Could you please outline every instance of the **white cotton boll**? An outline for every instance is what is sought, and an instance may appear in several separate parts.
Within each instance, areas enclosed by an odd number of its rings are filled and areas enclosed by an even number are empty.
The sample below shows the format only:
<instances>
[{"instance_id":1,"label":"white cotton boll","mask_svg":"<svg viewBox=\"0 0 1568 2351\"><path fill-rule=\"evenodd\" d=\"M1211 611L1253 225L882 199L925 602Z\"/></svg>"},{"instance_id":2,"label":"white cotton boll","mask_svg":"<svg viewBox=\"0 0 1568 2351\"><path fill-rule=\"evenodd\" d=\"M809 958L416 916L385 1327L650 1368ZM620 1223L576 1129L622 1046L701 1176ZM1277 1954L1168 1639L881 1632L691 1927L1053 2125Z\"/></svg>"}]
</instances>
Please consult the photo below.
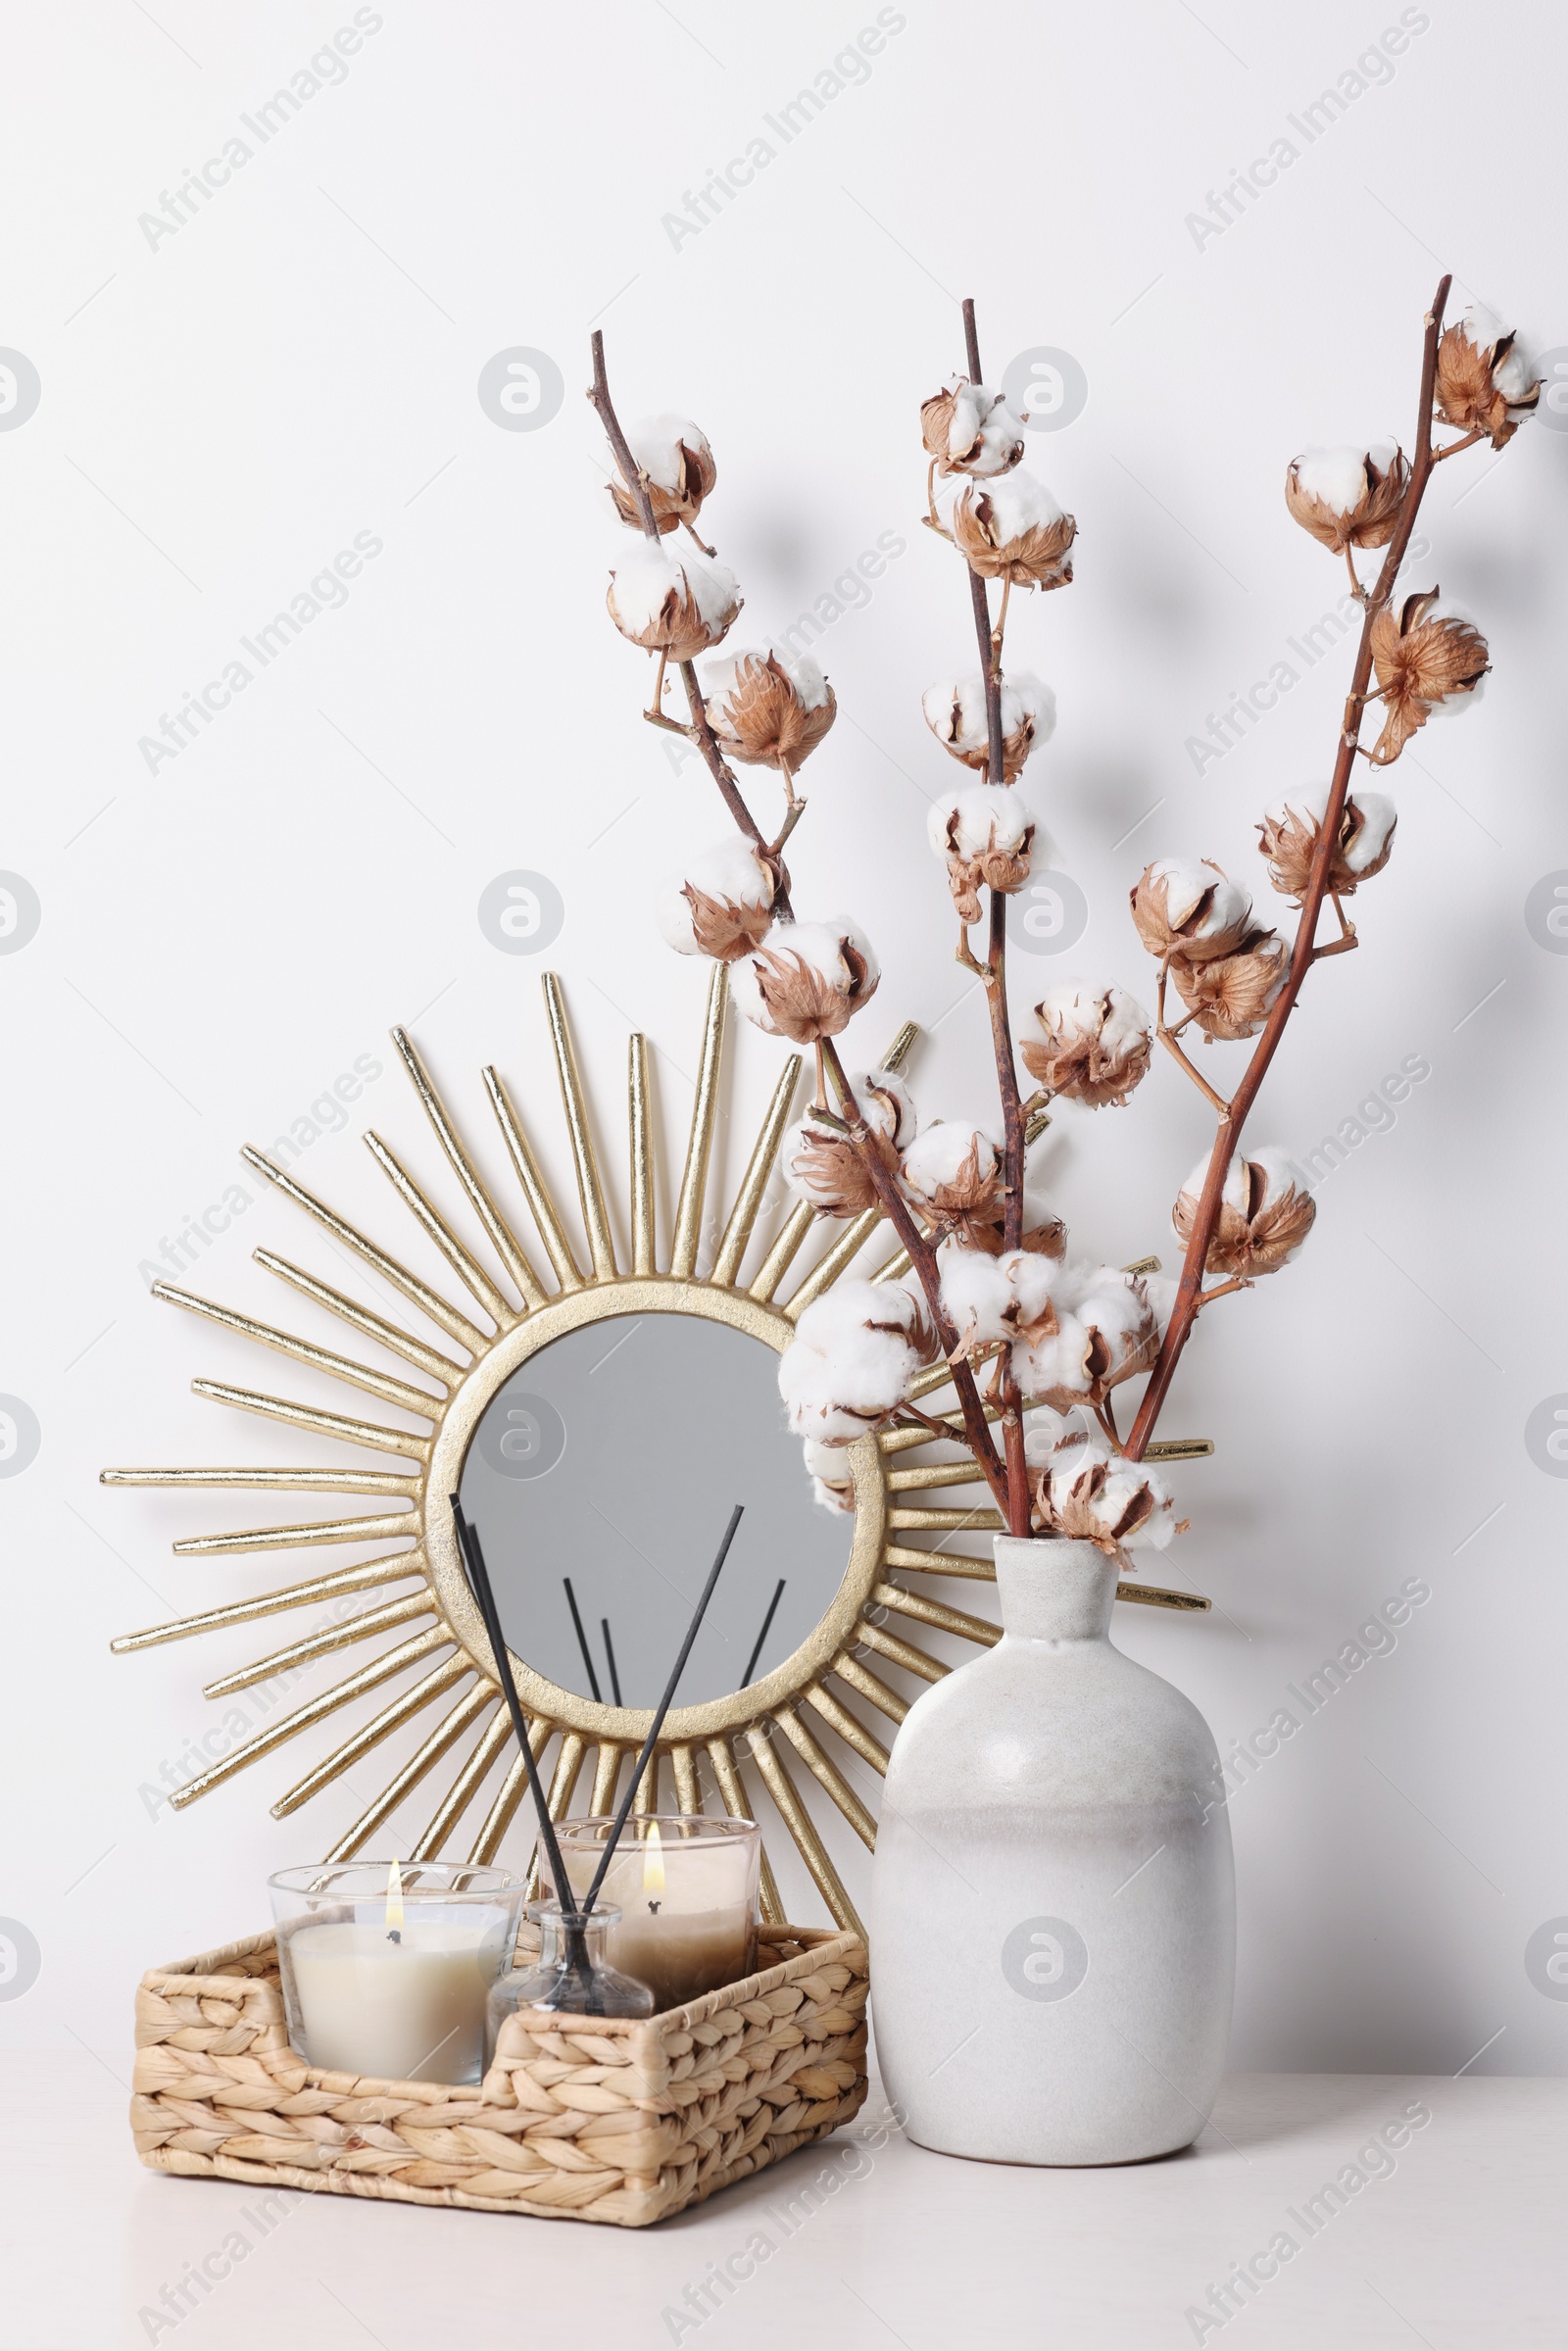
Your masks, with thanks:
<instances>
[{"instance_id":1,"label":"white cotton boll","mask_svg":"<svg viewBox=\"0 0 1568 2351\"><path fill-rule=\"evenodd\" d=\"M775 886L774 877L759 857L752 844L739 835L734 835L695 855L655 898L655 920L667 945L683 955L712 954L706 932L699 937L698 907L686 892L719 906L727 905L765 913L771 906Z\"/></svg>"},{"instance_id":2,"label":"white cotton boll","mask_svg":"<svg viewBox=\"0 0 1568 2351\"><path fill-rule=\"evenodd\" d=\"M1361 815L1361 825L1350 845L1343 854L1343 861L1351 873L1362 874L1382 857L1396 821L1396 809L1392 798L1384 794L1364 790L1356 786L1350 796Z\"/></svg>"},{"instance_id":3,"label":"white cotton boll","mask_svg":"<svg viewBox=\"0 0 1568 2351\"><path fill-rule=\"evenodd\" d=\"M958 1121L932 1120L904 1154L904 1173L908 1188L918 1197L928 1197L956 1181L972 1151L976 1173L983 1182L997 1167L1001 1146L986 1130Z\"/></svg>"},{"instance_id":4,"label":"white cotton boll","mask_svg":"<svg viewBox=\"0 0 1568 2351\"><path fill-rule=\"evenodd\" d=\"M624 428L627 444L636 463L654 484L670 492L682 487L682 444L701 460L711 461L711 450L705 434L692 420L667 412L636 421ZM611 462L614 464L614 452L610 451Z\"/></svg>"},{"instance_id":5,"label":"white cotton boll","mask_svg":"<svg viewBox=\"0 0 1568 2351\"><path fill-rule=\"evenodd\" d=\"M1524 398L1536 380L1534 368L1515 332L1513 345L1501 362L1493 366L1493 381L1505 400L1512 403ZM1467 340L1479 351L1493 351L1511 331L1501 318L1481 304L1471 304L1458 324Z\"/></svg>"},{"instance_id":6,"label":"white cotton boll","mask_svg":"<svg viewBox=\"0 0 1568 2351\"><path fill-rule=\"evenodd\" d=\"M979 488L962 475L952 476L937 486L936 503L940 522L952 533L952 509L959 497L985 497L991 506L991 533L997 544L1009 543L1033 529L1049 530L1064 520L1064 512L1045 484L1021 465L1001 476L989 478Z\"/></svg>"},{"instance_id":7,"label":"white cotton boll","mask_svg":"<svg viewBox=\"0 0 1568 2351\"><path fill-rule=\"evenodd\" d=\"M820 709L828 702L830 690L824 673L814 661L772 641L759 647L737 648L703 665L706 702L731 696L738 689L741 666L749 661L765 663L770 661L785 672L802 704L808 710Z\"/></svg>"},{"instance_id":8,"label":"white cotton boll","mask_svg":"<svg viewBox=\"0 0 1568 2351\"><path fill-rule=\"evenodd\" d=\"M1147 1048L1152 1030L1151 1016L1129 992L1112 983L1098 980L1064 979L1047 987L1036 1011L1050 1041L1063 1047L1094 1039L1107 1059L1119 1059Z\"/></svg>"},{"instance_id":9,"label":"white cotton boll","mask_svg":"<svg viewBox=\"0 0 1568 2351\"><path fill-rule=\"evenodd\" d=\"M1064 511L1044 483L1021 466L1001 479L988 484L986 494L991 503L996 537L1004 542L1017 538L1033 528L1049 529L1064 520Z\"/></svg>"},{"instance_id":10,"label":"white cotton boll","mask_svg":"<svg viewBox=\"0 0 1568 2351\"><path fill-rule=\"evenodd\" d=\"M795 1340L780 1358L778 1380L793 1433L833 1446L851 1443L887 1420L902 1402L916 1372L938 1352L939 1345L920 1301L898 1285L848 1280L808 1306L800 1318Z\"/></svg>"},{"instance_id":11,"label":"white cotton boll","mask_svg":"<svg viewBox=\"0 0 1568 2351\"><path fill-rule=\"evenodd\" d=\"M1095 1384L1087 1361L1092 1342L1089 1328L1070 1310L1057 1308L1058 1332L1042 1338L1032 1346L1020 1344L1012 1348L1012 1372L1026 1402L1048 1396L1057 1399L1074 1396L1088 1397Z\"/></svg>"},{"instance_id":12,"label":"white cotton boll","mask_svg":"<svg viewBox=\"0 0 1568 2351\"><path fill-rule=\"evenodd\" d=\"M1153 1548L1162 1551L1169 1546L1174 1531L1174 1502L1170 1488L1157 1472L1141 1463L1134 1464L1113 1456L1096 1511L1109 1530L1115 1528L1142 1492L1147 1492L1154 1506L1142 1524L1117 1538L1124 1549Z\"/></svg>"},{"instance_id":13,"label":"white cotton boll","mask_svg":"<svg viewBox=\"0 0 1568 2351\"><path fill-rule=\"evenodd\" d=\"M985 683L979 672L941 680L926 689L920 706L928 726L951 755L977 768L986 765L990 754ZM1021 672L1003 678L1001 697L1001 718L1004 741L1004 781L1012 781L1035 747L1049 740L1055 726L1056 709L1054 692L1032 673Z\"/></svg>"},{"instance_id":14,"label":"white cotton boll","mask_svg":"<svg viewBox=\"0 0 1568 2351\"><path fill-rule=\"evenodd\" d=\"M1159 1338L1162 1345L1166 1335L1178 1293L1179 1284L1177 1279L1158 1274L1144 1276L1149 1302L1154 1316Z\"/></svg>"},{"instance_id":15,"label":"white cotton boll","mask_svg":"<svg viewBox=\"0 0 1568 2351\"><path fill-rule=\"evenodd\" d=\"M1255 1148L1249 1146L1245 1160L1239 1152L1232 1169L1249 1167L1262 1171L1263 1191L1254 1203L1254 1213L1270 1205L1289 1190L1300 1188L1300 1179L1290 1156L1282 1147L1264 1146ZM1227 1183L1227 1198L1231 1190Z\"/></svg>"},{"instance_id":16,"label":"white cotton boll","mask_svg":"<svg viewBox=\"0 0 1568 2351\"><path fill-rule=\"evenodd\" d=\"M1380 476L1390 469L1397 453L1397 444L1391 439L1366 444L1308 449L1296 463L1296 479L1301 491L1317 499L1333 513L1352 513L1365 495L1367 487L1365 467L1369 458Z\"/></svg>"},{"instance_id":17,"label":"white cotton boll","mask_svg":"<svg viewBox=\"0 0 1568 2351\"><path fill-rule=\"evenodd\" d=\"M1000 1260L980 1250L950 1244L940 1250L941 1294L945 1311L957 1332L959 1345L966 1349L999 1343L1010 1336L1006 1318L1013 1301L1013 1288Z\"/></svg>"},{"instance_id":18,"label":"white cotton boll","mask_svg":"<svg viewBox=\"0 0 1568 2351\"><path fill-rule=\"evenodd\" d=\"M1168 857L1155 860L1146 871L1135 891L1134 917L1138 922L1139 901L1147 891L1158 899L1168 932L1181 934L1175 943L1182 952L1211 950L1215 941L1236 942L1245 931L1251 911L1250 894L1210 860L1187 857ZM1206 896L1210 900L1205 912L1193 924L1193 915ZM1155 945L1138 926L1152 952L1163 952L1163 945Z\"/></svg>"},{"instance_id":19,"label":"white cotton boll","mask_svg":"<svg viewBox=\"0 0 1568 2351\"><path fill-rule=\"evenodd\" d=\"M970 785L933 803L927 814L928 841L935 855L945 858L954 851L965 857L980 857L993 850L1006 856L1017 856L1035 824L1034 813L1012 785Z\"/></svg>"},{"instance_id":20,"label":"white cotton boll","mask_svg":"<svg viewBox=\"0 0 1568 2351\"><path fill-rule=\"evenodd\" d=\"M653 630L671 592L680 601L690 596L705 626L713 631L715 642L741 603L738 582L727 566L691 552L678 552L663 540L641 539L629 543L612 569L612 612L622 632L635 637Z\"/></svg>"},{"instance_id":21,"label":"white cotton boll","mask_svg":"<svg viewBox=\"0 0 1568 2351\"><path fill-rule=\"evenodd\" d=\"M1248 1212L1250 1188L1246 1157L1239 1151L1233 1155L1228 1168L1221 1198L1222 1206L1232 1208L1245 1218ZM1181 1188L1179 1199L1186 1198L1192 1201L1194 1210L1200 1200L1209 1165L1208 1157L1204 1156L1198 1162Z\"/></svg>"},{"instance_id":22,"label":"white cotton boll","mask_svg":"<svg viewBox=\"0 0 1568 2351\"><path fill-rule=\"evenodd\" d=\"M874 993L880 978L879 965L864 933L847 916L825 923L776 922L760 955L744 955L730 966L732 998L741 1012L769 1034L787 1036L798 1043L813 1043L842 1031L855 1011Z\"/></svg>"}]
</instances>

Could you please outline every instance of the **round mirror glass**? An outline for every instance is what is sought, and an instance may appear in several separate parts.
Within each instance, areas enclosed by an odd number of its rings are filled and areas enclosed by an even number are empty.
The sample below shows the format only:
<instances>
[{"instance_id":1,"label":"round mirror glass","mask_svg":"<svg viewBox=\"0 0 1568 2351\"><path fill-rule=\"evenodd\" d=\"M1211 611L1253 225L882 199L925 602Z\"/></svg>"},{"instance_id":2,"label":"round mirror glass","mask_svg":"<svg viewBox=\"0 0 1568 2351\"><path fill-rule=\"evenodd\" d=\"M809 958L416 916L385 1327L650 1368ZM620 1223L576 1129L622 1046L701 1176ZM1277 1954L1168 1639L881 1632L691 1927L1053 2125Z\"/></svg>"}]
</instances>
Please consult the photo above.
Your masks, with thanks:
<instances>
[{"instance_id":1,"label":"round mirror glass","mask_svg":"<svg viewBox=\"0 0 1568 2351\"><path fill-rule=\"evenodd\" d=\"M676 1694L677 1706L718 1698L774 1670L808 1637L838 1590L850 1553L854 1520L818 1505L777 1391L777 1357L768 1347L725 1325L682 1313L610 1317L556 1341L523 1363L488 1404L467 1453L461 1485L462 1505L481 1537L504 1632L512 1650L549 1680L583 1696L642 1709L658 1704L734 1503L746 1511Z\"/></svg>"}]
</instances>

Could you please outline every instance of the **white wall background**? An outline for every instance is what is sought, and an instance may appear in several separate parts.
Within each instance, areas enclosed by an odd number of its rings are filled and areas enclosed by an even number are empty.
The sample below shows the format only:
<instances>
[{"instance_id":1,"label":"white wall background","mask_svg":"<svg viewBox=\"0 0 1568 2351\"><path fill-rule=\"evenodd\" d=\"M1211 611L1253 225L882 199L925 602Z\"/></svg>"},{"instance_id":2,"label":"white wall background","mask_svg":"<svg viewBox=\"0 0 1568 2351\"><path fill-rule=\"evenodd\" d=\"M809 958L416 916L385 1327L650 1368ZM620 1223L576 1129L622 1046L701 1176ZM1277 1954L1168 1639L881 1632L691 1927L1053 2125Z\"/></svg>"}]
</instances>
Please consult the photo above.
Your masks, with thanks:
<instances>
[{"instance_id":1,"label":"white wall background","mask_svg":"<svg viewBox=\"0 0 1568 2351\"><path fill-rule=\"evenodd\" d=\"M1559 141L1565 28L1539 7L1407 9L1396 65L1309 145L1289 124L1400 16L1359 0L1302 10L1145 0L1115 12L905 1L875 67L786 146L763 127L877 13L824 0L764 12L696 0L564 12L382 0L349 69L263 145L240 125L354 15L352 9L92 3L6 13L3 180L12 226L0 337L38 370L37 412L0 440L5 793L0 861L37 893L37 935L0 960L6 1264L0 1389L37 1416L37 1458L1 1482L9 1762L0 1910L37 1937L38 1981L0 2008L7 2038L122 2040L138 1970L259 1925L265 1869L324 1847L358 1806L341 1790L283 1826L264 1809L308 1759L293 1747L179 1817L147 1793L215 1718L198 1686L261 1647L253 1633L119 1661L113 1634L278 1580L277 1564L172 1562L170 1537L233 1522L221 1498L115 1495L95 1484L102 1463L293 1458L302 1443L191 1397L190 1375L255 1376L250 1351L150 1300L141 1267L363 1054L383 1064L360 1110L433 1173L435 1151L384 1040L404 1020L479 1127L478 1065L496 1056L556 1146L536 960L498 954L475 918L484 886L514 867L548 875L566 909L553 949L608 1120L619 1101L628 1024L655 1040L664 1117L683 1128L704 976L652 940L645 890L682 843L722 831L710 785L636 717L646 674L601 609L610 526L596 508L586 338L602 322L624 412L687 407L712 435L722 475L708 516L760 627L789 624L889 530L908 545L819 647L842 703L791 857L802 906L853 906L884 955L871 1046L905 1014L932 1031L914 1070L925 1105L980 1114L992 1098L983 1019L953 964L945 888L923 842L925 799L950 779L918 717L918 689L973 648L959 569L922 531L917 403L962 356L956 298L977 296L988 372L1043 344L1074 355L1090 386L1084 413L1029 452L1081 523L1075 587L1015 606L1011 652L1056 684L1061 724L1028 777L1054 851L1092 909L1078 959L1148 988L1124 895L1149 856L1192 848L1254 872L1251 825L1268 799L1327 772L1349 656L1328 657L1200 775L1187 741L1340 598L1339 571L1284 514L1283 465L1306 441L1412 429L1421 317L1442 268L1547 349L1563 342ZM1560 1737L1565 1487L1526 1451L1527 1417L1567 1386L1560 1050L1568 963L1525 901L1568 857L1560 772L1568 437L1541 423L1437 476L1423 572L1483 621L1495 662L1484 703L1402 760L1395 861L1360 901L1364 950L1313 976L1253 1129L1306 1151L1412 1055L1431 1073L1322 1185L1318 1229L1298 1268L1215 1311L1187 1357L1165 1431L1215 1435L1218 1456L1179 1474L1193 1525L1174 1565L1216 1602L1199 1622L1123 1611L1117 1638L1194 1694L1227 1747L1414 1577L1432 1596L1234 1802L1243 1929L1235 2063L1325 2069L1562 2070L1568 2008L1526 1972L1530 1936L1568 1910ZM1208 1134L1198 1096L1160 1068L1125 1116L1057 1120L1047 1164L1083 1244L1118 1260L1165 1246L1169 1200ZM137 744L362 531L383 552L196 740L151 773ZM281 1298L248 1253L270 1244L349 1281L287 1205L253 1198L203 1260L196 1287L276 1314ZM502 431L475 397L482 367L514 345L552 356L567 397L545 428ZM399 1215L350 1125L311 1145L305 1179L400 1247ZM661 219L760 132L780 151L728 210L676 247ZM254 154L178 232L150 242L138 220L238 131ZM1200 241L1186 218L1282 135L1301 152L1241 219ZM776 1067L773 1047L742 1037L732 1168Z\"/></svg>"}]
</instances>

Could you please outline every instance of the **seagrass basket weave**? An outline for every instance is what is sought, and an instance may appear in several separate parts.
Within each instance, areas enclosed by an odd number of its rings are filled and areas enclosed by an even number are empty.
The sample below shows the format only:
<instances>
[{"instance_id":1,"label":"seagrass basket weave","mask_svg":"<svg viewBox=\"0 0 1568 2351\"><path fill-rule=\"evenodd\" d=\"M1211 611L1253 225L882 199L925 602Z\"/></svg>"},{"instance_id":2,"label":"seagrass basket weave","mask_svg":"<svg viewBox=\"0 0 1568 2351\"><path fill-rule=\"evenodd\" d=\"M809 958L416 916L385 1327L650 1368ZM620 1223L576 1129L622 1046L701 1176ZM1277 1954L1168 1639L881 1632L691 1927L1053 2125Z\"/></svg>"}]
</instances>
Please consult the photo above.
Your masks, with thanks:
<instances>
[{"instance_id":1,"label":"seagrass basket weave","mask_svg":"<svg viewBox=\"0 0 1568 2351\"><path fill-rule=\"evenodd\" d=\"M138 1990L132 2129L142 2163L163 2172L435 2205L644 2227L695 2203L852 2120L865 2097L867 1955L855 1934L762 1927L758 1974L648 2020L599 2020L533 2012L507 2019L492 2068L479 2085L386 2082L310 2067L290 2045L271 1933L147 1973Z\"/></svg>"}]
</instances>

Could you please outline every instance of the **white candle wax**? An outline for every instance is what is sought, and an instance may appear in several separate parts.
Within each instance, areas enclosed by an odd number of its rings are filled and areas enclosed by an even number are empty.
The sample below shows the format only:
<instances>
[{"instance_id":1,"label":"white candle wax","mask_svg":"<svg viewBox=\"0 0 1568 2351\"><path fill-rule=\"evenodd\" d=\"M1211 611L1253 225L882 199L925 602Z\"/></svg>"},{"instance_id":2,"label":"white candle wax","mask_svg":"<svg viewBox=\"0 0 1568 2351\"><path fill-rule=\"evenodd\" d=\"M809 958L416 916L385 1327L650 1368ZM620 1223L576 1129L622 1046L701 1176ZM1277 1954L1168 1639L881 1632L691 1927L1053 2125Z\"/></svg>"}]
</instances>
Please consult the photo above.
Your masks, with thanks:
<instances>
[{"instance_id":1,"label":"white candle wax","mask_svg":"<svg viewBox=\"0 0 1568 2351\"><path fill-rule=\"evenodd\" d=\"M322 1923L294 1930L288 1939L309 2062L324 2069L387 2080L462 2082L478 2079L482 2059L486 1997L496 1971L495 1939L480 1922L438 1922L410 1919L393 1941L383 1921Z\"/></svg>"}]
</instances>

